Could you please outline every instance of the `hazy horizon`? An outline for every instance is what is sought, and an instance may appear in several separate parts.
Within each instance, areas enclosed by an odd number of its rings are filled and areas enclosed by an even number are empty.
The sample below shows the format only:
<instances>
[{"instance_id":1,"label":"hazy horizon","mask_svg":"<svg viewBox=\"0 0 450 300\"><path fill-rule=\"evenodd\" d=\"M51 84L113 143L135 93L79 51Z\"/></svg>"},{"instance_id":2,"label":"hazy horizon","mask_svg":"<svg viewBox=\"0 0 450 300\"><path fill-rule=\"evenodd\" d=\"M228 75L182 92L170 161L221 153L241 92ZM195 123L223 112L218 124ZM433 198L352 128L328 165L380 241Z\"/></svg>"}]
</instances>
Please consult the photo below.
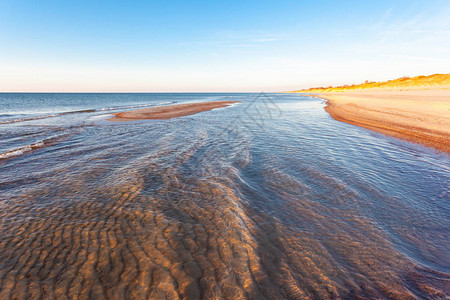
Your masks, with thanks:
<instances>
[{"instance_id":1,"label":"hazy horizon","mask_svg":"<svg viewBox=\"0 0 450 300\"><path fill-rule=\"evenodd\" d=\"M447 53L450 46L450 2L440 0L416 1L380 1L376 4L327 1L286 1L276 4L269 1L216 3L197 1L187 3L176 1L147 3L143 1L134 1L125 5L114 2L65 2L41 1L36 3L0 1L0 91L1 92L118 92L147 93L208 92L278 92L320 86L359 83L366 81L384 81L406 76L427 75L450 72L450 58Z\"/></svg>"}]
</instances>

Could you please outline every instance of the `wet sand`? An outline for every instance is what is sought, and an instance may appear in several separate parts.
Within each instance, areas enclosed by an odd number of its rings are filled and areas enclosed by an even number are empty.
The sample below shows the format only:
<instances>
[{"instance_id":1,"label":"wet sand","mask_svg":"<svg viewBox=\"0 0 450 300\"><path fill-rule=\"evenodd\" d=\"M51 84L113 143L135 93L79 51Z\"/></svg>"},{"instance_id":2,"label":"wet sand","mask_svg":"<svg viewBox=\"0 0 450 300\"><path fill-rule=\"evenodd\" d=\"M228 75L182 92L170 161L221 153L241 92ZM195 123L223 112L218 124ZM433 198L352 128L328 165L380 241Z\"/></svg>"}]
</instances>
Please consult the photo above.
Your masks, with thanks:
<instances>
[{"instance_id":1,"label":"wet sand","mask_svg":"<svg viewBox=\"0 0 450 300\"><path fill-rule=\"evenodd\" d=\"M114 117L107 120L111 121L131 121L135 120L156 119L168 119L195 114L200 112L212 110L213 109L226 107L232 104L239 103L235 101L216 101L212 102L208 102L192 103L171 105L154 107L130 111L128 111L117 113L113 113Z\"/></svg>"},{"instance_id":2,"label":"wet sand","mask_svg":"<svg viewBox=\"0 0 450 300\"><path fill-rule=\"evenodd\" d=\"M426 89L421 88L399 89L375 89L327 93L320 94L320 97L327 100L326 111L336 120L356 125L385 134L435 148L440 151L450 153L450 88L434 87Z\"/></svg>"},{"instance_id":3,"label":"wet sand","mask_svg":"<svg viewBox=\"0 0 450 300\"><path fill-rule=\"evenodd\" d=\"M192 145L177 150L169 147L148 159L137 161L111 177L103 167L74 178L68 178L54 186L31 191L11 200L13 204L0 211L1 240L0 299L337 299L341 298L378 299L414 299L410 285L427 299L444 299L446 274L415 265L396 251L379 228L358 213L354 191L341 183L337 189L335 180L323 173L305 167L305 175L331 188L330 197L340 200L340 205L328 205L304 193L311 188L300 179L286 174L276 155L267 155L264 161L269 163L261 173L265 185L279 196L284 218L296 224L283 222L273 216L279 209L267 210L268 199L257 195L254 190L243 187L242 196L235 192L234 167L224 173L212 174L211 170L221 169L213 153L197 156L208 144L208 137L200 138ZM239 168L246 168L251 162L250 145L243 145L237 155ZM108 183L96 185L90 193L79 192L90 190L99 177L108 179ZM169 145L180 138L176 136L160 142L162 146ZM44 197L71 200L41 203ZM187 172L185 168L196 156L199 160ZM415 236L408 231L402 233L411 239Z\"/></svg>"}]
</instances>

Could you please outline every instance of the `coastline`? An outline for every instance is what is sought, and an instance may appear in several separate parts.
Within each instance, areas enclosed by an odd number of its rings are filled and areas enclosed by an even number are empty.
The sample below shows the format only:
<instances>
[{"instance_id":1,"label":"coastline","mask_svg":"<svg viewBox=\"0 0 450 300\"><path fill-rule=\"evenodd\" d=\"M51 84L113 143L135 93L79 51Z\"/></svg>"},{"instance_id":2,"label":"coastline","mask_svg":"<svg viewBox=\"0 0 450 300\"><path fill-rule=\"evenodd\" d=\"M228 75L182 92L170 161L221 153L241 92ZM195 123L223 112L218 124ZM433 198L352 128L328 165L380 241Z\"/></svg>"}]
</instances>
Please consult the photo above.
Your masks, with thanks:
<instances>
[{"instance_id":1,"label":"coastline","mask_svg":"<svg viewBox=\"0 0 450 300\"><path fill-rule=\"evenodd\" d=\"M213 101L211 102L207 102L191 103L170 105L164 106L160 106L135 110L116 113L113 113L114 117L107 119L109 121L131 121L151 119L168 119L195 114L200 112L213 110L213 109L226 107L232 104L239 103L238 101Z\"/></svg>"},{"instance_id":2,"label":"coastline","mask_svg":"<svg viewBox=\"0 0 450 300\"><path fill-rule=\"evenodd\" d=\"M449 156L410 147L345 123L334 121L323 109L322 100L290 94L269 94L270 99L256 99L260 94L215 94L120 93L114 94L13 94L3 96L3 114L26 107L33 111L46 113L56 109L87 112L51 116L44 119L20 121L3 126L0 154L14 155L0 161L2 240L0 244L0 275L3 286L0 290L0 298L43 298L47 296L80 298L200 298L204 297L243 298L249 295L255 298L336 298L357 295L374 298L405 297L428 298L445 297L447 289L439 274L450 264L446 234L449 223L441 211L450 209L447 188ZM219 101L223 100L242 101L225 108L174 119L114 123L106 121L114 113L172 104ZM379 225L387 221L397 234L390 236ZM395 247L406 241L408 248ZM281 110L283 115L273 114L274 109ZM330 258L330 253L338 254L338 259Z\"/></svg>"},{"instance_id":3,"label":"coastline","mask_svg":"<svg viewBox=\"0 0 450 300\"><path fill-rule=\"evenodd\" d=\"M450 89L440 87L429 89L371 89L356 91L321 93L315 96L325 99L327 104L325 110L336 120L355 125L391 136L435 148L436 150L450 154Z\"/></svg>"}]
</instances>

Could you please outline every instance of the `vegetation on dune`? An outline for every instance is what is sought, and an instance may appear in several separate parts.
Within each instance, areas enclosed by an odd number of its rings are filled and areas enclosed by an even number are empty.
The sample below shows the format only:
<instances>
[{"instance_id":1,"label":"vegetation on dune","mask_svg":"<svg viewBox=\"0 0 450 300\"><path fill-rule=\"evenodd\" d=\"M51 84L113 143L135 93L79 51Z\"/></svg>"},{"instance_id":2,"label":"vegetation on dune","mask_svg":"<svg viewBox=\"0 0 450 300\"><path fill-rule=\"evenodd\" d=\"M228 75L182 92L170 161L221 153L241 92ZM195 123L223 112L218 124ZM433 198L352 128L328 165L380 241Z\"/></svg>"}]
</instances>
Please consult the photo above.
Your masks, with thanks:
<instances>
[{"instance_id":1,"label":"vegetation on dune","mask_svg":"<svg viewBox=\"0 0 450 300\"><path fill-rule=\"evenodd\" d=\"M338 92L352 90L377 89L375 88L391 88L395 89L400 88L412 88L416 87L439 86L450 86L450 74L433 74L435 75L410 77L405 76L397 79L383 82L372 82L366 81L361 84L346 85L334 87L331 86L327 87L319 87L301 90L293 91L296 92L318 93L329 92Z\"/></svg>"}]
</instances>

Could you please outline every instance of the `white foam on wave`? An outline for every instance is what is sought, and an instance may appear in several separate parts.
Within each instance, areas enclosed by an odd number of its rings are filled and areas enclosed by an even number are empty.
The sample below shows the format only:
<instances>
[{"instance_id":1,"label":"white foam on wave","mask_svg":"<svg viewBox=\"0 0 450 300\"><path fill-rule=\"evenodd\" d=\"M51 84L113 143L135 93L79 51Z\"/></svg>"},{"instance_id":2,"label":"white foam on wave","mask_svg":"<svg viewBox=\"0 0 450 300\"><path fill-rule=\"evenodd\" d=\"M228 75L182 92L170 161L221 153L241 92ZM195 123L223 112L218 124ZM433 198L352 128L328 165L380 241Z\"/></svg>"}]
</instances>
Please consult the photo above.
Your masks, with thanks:
<instances>
[{"instance_id":1,"label":"white foam on wave","mask_svg":"<svg viewBox=\"0 0 450 300\"><path fill-rule=\"evenodd\" d=\"M15 156L19 156L25 154L25 153L33 150L34 149L42 147L45 145L45 140L43 141L41 141L34 143L18 148L11 150L5 152L0 154L0 159L3 159Z\"/></svg>"},{"instance_id":2,"label":"white foam on wave","mask_svg":"<svg viewBox=\"0 0 450 300\"><path fill-rule=\"evenodd\" d=\"M164 102L147 104L134 105L124 106L113 107L101 108L96 111L111 111L115 110L128 109L144 107L158 106L176 103L176 101L168 101Z\"/></svg>"},{"instance_id":3,"label":"white foam on wave","mask_svg":"<svg viewBox=\"0 0 450 300\"><path fill-rule=\"evenodd\" d=\"M48 146L54 145L56 142L70 135L70 133L66 133L62 134L51 136L39 141L20 147L6 151L7 152L0 153L0 160L23 155L34 150Z\"/></svg>"}]
</instances>

